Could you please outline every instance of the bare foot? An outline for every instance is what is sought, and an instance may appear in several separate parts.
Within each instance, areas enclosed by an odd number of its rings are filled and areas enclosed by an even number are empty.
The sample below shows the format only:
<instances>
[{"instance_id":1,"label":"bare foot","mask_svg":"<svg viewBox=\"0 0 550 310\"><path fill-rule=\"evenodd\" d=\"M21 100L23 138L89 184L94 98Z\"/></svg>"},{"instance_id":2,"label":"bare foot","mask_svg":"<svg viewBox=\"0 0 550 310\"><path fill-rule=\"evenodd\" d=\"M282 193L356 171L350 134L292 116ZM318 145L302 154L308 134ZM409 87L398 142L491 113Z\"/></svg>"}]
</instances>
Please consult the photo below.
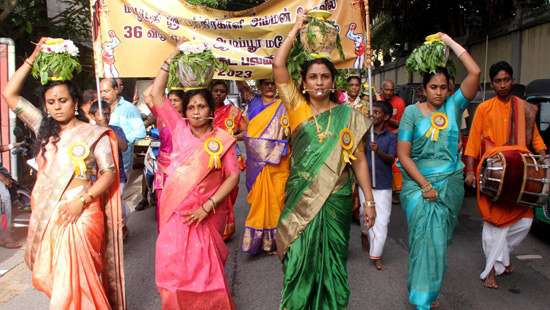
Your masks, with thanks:
<instances>
[{"instance_id":1,"label":"bare foot","mask_svg":"<svg viewBox=\"0 0 550 310\"><path fill-rule=\"evenodd\" d=\"M483 283L484 287L494 289L498 289L499 287L496 280L496 276L495 269L493 268L486 278L483 281Z\"/></svg>"},{"instance_id":2,"label":"bare foot","mask_svg":"<svg viewBox=\"0 0 550 310\"><path fill-rule=\"evenodd\" d=\"M504 271L503 274L508 275L512 273L513 272L513 268L511 264L507 266L506 266Z\"/></svg>"},{"instance_id":3,"label":"bare foot","mask_svg":"<svg viewBox=\"0 0 550 310\"><path fill-rule=\"evenodd\" d=\"M432 303L430 308L432 309L439 308L440 304L439 299L437 299Z\"/></svg>"},{"instance_id":4,"label":"bare foot","mask_svg":"<svg viewBox=\"0 0 550 310\"><path fill-rule=\"evenodd\" d=\"M371 259L371 260L374 265L376 269L380 271L384 269L384 266L381 259Z\"/></svg>"}]
</instances>

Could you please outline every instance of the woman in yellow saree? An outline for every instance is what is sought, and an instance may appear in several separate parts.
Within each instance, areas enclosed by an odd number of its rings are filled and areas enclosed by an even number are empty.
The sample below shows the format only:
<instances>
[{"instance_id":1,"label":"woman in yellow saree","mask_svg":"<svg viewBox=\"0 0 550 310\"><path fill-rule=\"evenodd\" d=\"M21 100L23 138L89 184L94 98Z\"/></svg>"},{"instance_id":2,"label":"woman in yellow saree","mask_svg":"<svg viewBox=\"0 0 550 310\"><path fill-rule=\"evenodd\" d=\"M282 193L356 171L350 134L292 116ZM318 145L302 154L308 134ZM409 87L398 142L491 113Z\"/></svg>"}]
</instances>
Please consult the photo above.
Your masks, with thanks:
<instances>
[{"instance_id":1,"label":"woman in yellow saree","mask_svg":"<svg viewBox=\"0 0 550 310\"><path fill-rule=\"evenodd\" d=\"M287 66L288 56L296 35L304 23L304 16L299 16L295 25L273 59L273 73L281 98L287 109L291 133L291 165L285 193L285 205L278 224L276 238L278 254L282 260L284 273L281 309L346 309L349 297L347 266L348 243L352 213L352 189L355 178L366 196L367 203L365 219L368 226L373 227L375 212L368 167L362 140L370 125L370 120L348 105L337 105L335 95L330 91L334 88L336 69L327 58L319 58L306 62L302 69L302 83L300 91L290 78Z\"/></svg>"},{"instance_id":2,"label":"woman in yellow saree","mask_svg":"<svg viewBox=\"0 0 550 310\"><path fill-rule=\"evenodd\" d=\"M79 106L79 93L71 81L57 81L46 83L43 96L46 115L18 94L41 48L42 39L33 53L15 73L4 89L3 95L9 106L20 119L36 133L39 144L37 178L31 197L32 213L26 247L26 262L32 271L33 286L50 297L50 309L125 309L122 245L120 195L118 189L118 170L116 136L107 128L102 128L82 121Z\"/></svg>"}]
</instances>

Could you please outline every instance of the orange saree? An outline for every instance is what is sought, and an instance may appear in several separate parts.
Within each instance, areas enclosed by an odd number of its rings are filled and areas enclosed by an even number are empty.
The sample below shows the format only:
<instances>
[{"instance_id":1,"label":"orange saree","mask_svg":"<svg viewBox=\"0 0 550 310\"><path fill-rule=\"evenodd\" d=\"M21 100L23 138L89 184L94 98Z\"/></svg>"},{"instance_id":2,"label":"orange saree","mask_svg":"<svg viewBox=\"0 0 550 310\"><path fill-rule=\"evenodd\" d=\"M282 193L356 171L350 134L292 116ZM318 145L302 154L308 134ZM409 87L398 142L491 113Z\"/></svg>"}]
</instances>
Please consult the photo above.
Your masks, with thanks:
<instances>
[{"instance_id":1,"label":"orange saree","mask_svg":"<svg viewBox=\"0 0 550 310\"><path fill-rule=\"evenodd\" d=\"M114 171L118 180L118 168L117 145L115 134L107 128L103 128L85 123L80 124L62 132L55 146L51 143L46 146L46 152L38 154L37 160L39 167L36 182L32 192L31 200L32 212L28 234L25 260L32 272L32 281L35 288L45 293L50 299L50 309L125 309L121 221L121 209L118 182L114 182L111 188L102 197L98 197L84 209L76 223L64 225L60 222L59 206L63 203L79 197L91 186L97 171L108 170ZM69 156L69 150L77 141L83 145L90 151L84 161L87 168L85 175L78 177L78 184L72 182L76 179L73 164ZM41 121L40 112L23 98L19 103L15 113L30 127L36 130Z\"/></svg>"}]
</instances>

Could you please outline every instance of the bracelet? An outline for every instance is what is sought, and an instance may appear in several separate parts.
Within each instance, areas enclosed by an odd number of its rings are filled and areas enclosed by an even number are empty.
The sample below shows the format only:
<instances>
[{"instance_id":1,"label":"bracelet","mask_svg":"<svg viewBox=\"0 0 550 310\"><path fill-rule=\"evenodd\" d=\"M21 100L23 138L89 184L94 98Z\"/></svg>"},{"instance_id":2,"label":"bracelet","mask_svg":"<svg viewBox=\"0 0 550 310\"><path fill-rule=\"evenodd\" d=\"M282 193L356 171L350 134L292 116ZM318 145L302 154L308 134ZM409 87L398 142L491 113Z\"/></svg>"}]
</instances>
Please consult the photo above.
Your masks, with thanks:
<instances>
[{"instance_id":1,"label":"bracelet","mask_svg":"<svg viewBox=\"0 0 550 310\"><path fill-rule=\"evenodd\" d=\"M166 60L165 59L163 63L167 65L168 66L171 64Z\"/></svg>"},{"instance_id":2,"label":"bracelet","mask_svg":"<svg viewBox=\"0 0 550 310\"><path fill-rule=\"evenodd\" d=\"M164 66L164 65L160 67L161 70L167 73L169 72L169 69L165 67Z\"/></svg>"},{"instance_id":3,"label":"bracelet","mask_svg":"<svg viewBox=\"0 0 550 310\"><path fill-rule=\"evenodd\" d=\"M433 188L431 184L429 183L427 183L427 184L421 187L421 191L422 193L426 193L432 190Z\"/></svg>"},{"instance_id":4,"label":"bracelet","mask_svg":"<svg viewBox=\"0 0 550 310\"><path fill-rule=\"evenodd\" d=\"M211 197L210 198L209 196L208 201L211 201L213 206L212 209L212 210L214 213L215 215L215 210L216 204L215 200Z\"/></svg>"},{"instance_id":5,"label":"bracelet","mask_svg":"<svg viewBox=\"0 0 550 310\"><path fill-rule=\"evenodd\" d=\"M27 59L25 59L24 62L25 63L31 67L33 66L33 63L31 62Z\"/></svg>"},{"instance_id":6,"label":"bracelet","mask_svg":"<svg viewBox=\"0 0 550 310\"><path fill-rule=\"evenodd\" d=\"M373 200L367 200L369 201L365 201L365 206L370 208L374 208L375 206L375 201Z\"/></svg>"},{"instance_id":7,"label":"bracelet","mask_svg":"<svg viewBox=\"0 0 550 310\"><path fill-rule=\"evenodd\" d=\"M203 205L201 205L201 209L207 214L209 214L209 212L205 209Z\"/></svg>"},{"instance_id":8,"label":"bracelet","mask_svg":"<svg viewBox=\"0 0 550 310\"><path fill-rule=\"evenodd\" d=\"M79 198L79 199L82 204L83 209L86 205L86 202L84 197L82 194Z\"/></svg>"}]
</instances>

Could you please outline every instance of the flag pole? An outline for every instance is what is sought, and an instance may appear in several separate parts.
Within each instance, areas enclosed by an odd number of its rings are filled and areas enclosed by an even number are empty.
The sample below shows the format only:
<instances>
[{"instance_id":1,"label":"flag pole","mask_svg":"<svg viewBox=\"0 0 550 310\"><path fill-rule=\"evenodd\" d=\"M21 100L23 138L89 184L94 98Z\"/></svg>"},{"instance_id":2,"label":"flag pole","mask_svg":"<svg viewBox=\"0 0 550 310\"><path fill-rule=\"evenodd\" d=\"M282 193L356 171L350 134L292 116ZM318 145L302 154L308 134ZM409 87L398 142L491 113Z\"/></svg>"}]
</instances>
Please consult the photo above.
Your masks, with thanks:
<instances>
[{"instance_id":1,"label":"flag pole","mask_svg":"<svg viewBox=\"0 0 550 310\"><path fill-rule=\"evenodd\" d=\"M97 98L98 108L100 115L103 115L102 103L101 98L100 87L99 68L100 60L99 62L100 52L96 50L96 41L101 42L101 29L100 27L101 11L99 8L101 4L96 2L100 0L96 0L94 1L90 1L90 5L92 38L92 43L94 70L95 77ZM94 14L96 15L94 20Z\"/></svg>"},{"instance_id":2,"label":"flag pole","mask_svg":"<svg viewBox=\"0 0 550 310\"><path fill-rule=\"evenodd\" d=\"M367 77L369 100L369 110L372 114L373 108L373 103L372 82L372 68L371 53L372 55L371 46L371 29L370 25L369 0L363 0L365 12L365 28L366 36L365 34L366 47L364 55L365 55L365 59L364 63L367 68ZM375 156L375 153L371 148L371 169L370 173L372 177L372 187L376 186ZM374 126L371 126L370 133L370 141L374 143Z\"/></svg>"}]
</instances>

